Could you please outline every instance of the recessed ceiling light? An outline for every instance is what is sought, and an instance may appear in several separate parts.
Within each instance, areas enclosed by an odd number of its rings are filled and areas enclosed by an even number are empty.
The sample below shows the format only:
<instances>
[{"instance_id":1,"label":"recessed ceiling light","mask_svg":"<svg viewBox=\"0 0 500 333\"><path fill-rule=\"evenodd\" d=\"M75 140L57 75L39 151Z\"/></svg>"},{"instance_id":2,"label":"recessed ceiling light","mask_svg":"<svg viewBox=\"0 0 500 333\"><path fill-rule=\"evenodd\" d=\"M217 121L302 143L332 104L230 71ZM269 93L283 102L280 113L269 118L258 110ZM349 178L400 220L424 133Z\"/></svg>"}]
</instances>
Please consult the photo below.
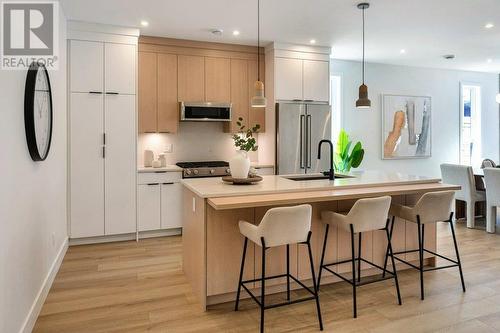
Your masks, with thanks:
<instances>
[{"instance_id":1,"label":"recessed ceiling light","mask_svg":"<svg viewBox=\"0 0 500 333\"><path fill-rule=\"evenodd\" d=\"M401 49L400 52L401 54L405 54L406 52L406 50L405 49Z\"/></svg>"},{"instance_id":2,"label":"recessed ceiling light","mask_svg":"<svg viewBox=\"0 0 500 333\"><path fill-rule=\"evenodd\" d=\"M221 29L215 28L217 29L213 29L212 28L211 33L217 36L221 36L223 33L223 29Z\"/></svg>"},{"instance_id":3,"label":"recessed ceiling light","mask_svg":"<svg viewBox=\"0 0 500 333\"><path fill-rule=\"evenodd\" d=\"M235 36L236 36L240 35L240 31L236 30L234 30L232 34Z\"/></svg>"},{"instance_id":4,"label":"recessed ceiling light","mask_svg":"<svg viewBox=\"0 0 500 333\"><path fill-rule=\"evenodd\" d=\"M494 27L494 24L492 23L487 23L487 25L486 23L484 27L487 29L490 29Z\"/></svg>"},{"instance_id":5,"label":"recessed ceiling light","mask_svg":"<svg viewBox=\"0 0 500 333\"><path fill-rule=\"evenodd\" d=\"M455 59L455 55L453 54L447 54L449 55L444 55L443 57L444 59L449 60Z\"/></svg>"},{"instance_id":6,"label":"recessed ceiling light","mask_svg":"<svg viewBox=\"0 0 500 333\"><path fill-rule=\"evenodd\" d=\"M149 24L149 22L144 20L143 19L140 23L143 27L147 27Z\"/></svg>"},{"instance_id":7,"label":"recessed ceiling light","mask_svg":"<svg viewBox=\"0 0 500 333\"><path fill-rule=\"evenodd\" d=\"M311 39L309 42L311 43L309 44L315 44L316 42L316 40L315 39Z\"/></svg>"},{"instance_id":8,"label":"recessed ceiling light","mask_svg":"<svg viewBox=\"0 0 500 333\"><path fill-rule=\"evenodd\" d=\"M492 63L493 61L494 60L490 58L488 59L487 60L488 63Z\"/></svg>"}]
</instances>

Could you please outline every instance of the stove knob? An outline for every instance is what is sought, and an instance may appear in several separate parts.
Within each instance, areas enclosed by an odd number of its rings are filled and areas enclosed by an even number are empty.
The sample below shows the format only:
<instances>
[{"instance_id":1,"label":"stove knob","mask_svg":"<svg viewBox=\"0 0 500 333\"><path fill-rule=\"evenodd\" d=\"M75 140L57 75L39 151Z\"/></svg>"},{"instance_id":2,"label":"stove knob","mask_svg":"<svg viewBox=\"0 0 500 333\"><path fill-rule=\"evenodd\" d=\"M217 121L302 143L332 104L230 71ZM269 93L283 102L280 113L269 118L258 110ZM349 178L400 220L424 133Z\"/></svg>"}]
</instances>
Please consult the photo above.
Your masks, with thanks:
<instances>
[{"instance_id":1,"label":"stove knob","mask_svg":"<svg viewBox=\"0 0 500 333\"><path fill-rule=\"evenodd\" d=\"M199 171L195 169L194 172L193 170L194 175L198 175Z\"/></svg>"},{"instance_id":2,"label":"stove knob","mask_svg":"<svg viewBox=\"0 0 500 333\"><path fill-rule=\"evenodd\" d=\"M214 174L215 172L214 168L213 170L212 168L209 172L211 173L209 174Z\"/></svg>"},{"instance_id":3,"label":"stove knob","mask_svg":"<svg viewBox=\"0 0 500 333\"><path fill-rule=\"evenodd\" d=\"M185 174L188 175L192 174L191 173L191 171L192 170L189 169L185 170Z\"/></svg>"},{"instance_id":4,"label":"stove knob","mask_svg":"<svg viewBox=\"0 0 500 333\"><path fill-rule=\"evenodd\" d=\"M229 168L227 168L226 171L227 174L230 174L231 172Z\"/></svg>"}]
</instances>

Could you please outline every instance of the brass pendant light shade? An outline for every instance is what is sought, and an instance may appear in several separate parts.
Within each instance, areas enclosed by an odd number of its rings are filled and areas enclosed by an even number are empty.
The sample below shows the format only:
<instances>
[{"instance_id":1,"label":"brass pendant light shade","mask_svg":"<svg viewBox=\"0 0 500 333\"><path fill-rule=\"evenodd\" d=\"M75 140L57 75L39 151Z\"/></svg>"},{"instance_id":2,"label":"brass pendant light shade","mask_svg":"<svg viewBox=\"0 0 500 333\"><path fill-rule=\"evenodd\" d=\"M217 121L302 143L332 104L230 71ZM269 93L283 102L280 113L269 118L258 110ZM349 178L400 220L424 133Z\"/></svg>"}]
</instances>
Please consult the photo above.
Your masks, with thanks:
<instances>
[{"instance_id":1,"label":"brass pendant light shade","mask_svg":"<svg viewBox=\"0 0 500 333\"><path fill-rule=\"evenodd\" d=\"M260 0L257 0L257 16L258 20L257 25L258 38L257 49L257 54L258 58L257 65L257 80L254 84L254 95L251 99L251 107L265 107L267 103L264 93L264 83L260 79L260 21Z\"/></svg>"},{"instance_id":2,"label":"brass pendant light shade","mask_svg":"<svg viewBox=\"0 0 500 333\"><path fill-rule=\"evenodd\" d=\"M368 97L368 88L365 84L365 17L364 12L365 14L365 9L369 8L369 3L361 3L357 5L358 9L361 9L363 14L362 15L363 28L362 41L363 56L362 57L362 84L359 88L359 94L358 99L356 102L356 107L361 109L362 108L371 108L371 102Z\"/></svg>"}]
</instances>

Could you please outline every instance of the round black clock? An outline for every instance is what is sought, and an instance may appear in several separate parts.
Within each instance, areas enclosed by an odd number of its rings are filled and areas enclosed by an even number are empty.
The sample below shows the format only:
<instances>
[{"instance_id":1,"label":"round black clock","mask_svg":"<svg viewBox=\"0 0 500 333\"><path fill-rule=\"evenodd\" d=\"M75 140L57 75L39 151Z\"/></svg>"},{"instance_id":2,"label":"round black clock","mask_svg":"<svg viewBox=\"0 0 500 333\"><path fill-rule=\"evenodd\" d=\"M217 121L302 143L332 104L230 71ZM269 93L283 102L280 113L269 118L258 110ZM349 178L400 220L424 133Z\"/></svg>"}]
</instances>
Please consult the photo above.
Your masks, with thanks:
<instances>
[{"instance_id":1,"label":"round black clock","mask_svg":"<svg viewBox=\"0 0 500 333\"><path fill-rule=\"evenodd\" d=\"M33 161L42 161L46 159L50 148L51 142L53 117L52 110L52 98L50 82L47 70L44 65L37 62L32 62L28 70L25 87L25 93L24 114L26 138L30 155Z\"/></svg>"}]
</instances>

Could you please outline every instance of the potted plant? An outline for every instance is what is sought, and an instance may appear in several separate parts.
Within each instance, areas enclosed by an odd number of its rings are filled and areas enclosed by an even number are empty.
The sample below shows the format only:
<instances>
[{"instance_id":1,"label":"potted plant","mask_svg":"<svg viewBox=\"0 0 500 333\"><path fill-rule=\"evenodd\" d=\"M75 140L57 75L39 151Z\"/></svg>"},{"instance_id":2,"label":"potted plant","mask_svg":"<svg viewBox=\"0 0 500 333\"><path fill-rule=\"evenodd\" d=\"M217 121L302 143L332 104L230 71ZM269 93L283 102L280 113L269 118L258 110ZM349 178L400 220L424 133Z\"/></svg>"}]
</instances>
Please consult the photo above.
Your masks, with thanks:
<instances>
[{"instance_id":1,"label":"potted plant","mask_svg":"<svg viewBox=\"0 0 500 333\"><path fill-rule=\"evenodd\" d=\"M233 135L234 144L237 149L237 154L230 160L230 164L231 176L234 178L248 178L250 167L250 160L248 156L249 151L258 151L258 145L256 144L256 140L253 135L258 132L260 128L259 124L254 125L252 128L247 128L243 123L243 118L239 117L236 123L239 128L238 132Z\"/></svg>"},{"instance_id":2,"label":"potted plant","mask_svg":"<svg viewBox=\"0 0 500 333\"><path fill-rule=\"evenodd\" d=\"M335 169L339 172L349 172L351 168L357 168L361 163L363 159L364 155L364 150L360 141L358 141L350 152L350 148L353 142L349 140L349 136L343 128L339 134L334 157L334 161Z\"/></svg>"}]
</instances>

